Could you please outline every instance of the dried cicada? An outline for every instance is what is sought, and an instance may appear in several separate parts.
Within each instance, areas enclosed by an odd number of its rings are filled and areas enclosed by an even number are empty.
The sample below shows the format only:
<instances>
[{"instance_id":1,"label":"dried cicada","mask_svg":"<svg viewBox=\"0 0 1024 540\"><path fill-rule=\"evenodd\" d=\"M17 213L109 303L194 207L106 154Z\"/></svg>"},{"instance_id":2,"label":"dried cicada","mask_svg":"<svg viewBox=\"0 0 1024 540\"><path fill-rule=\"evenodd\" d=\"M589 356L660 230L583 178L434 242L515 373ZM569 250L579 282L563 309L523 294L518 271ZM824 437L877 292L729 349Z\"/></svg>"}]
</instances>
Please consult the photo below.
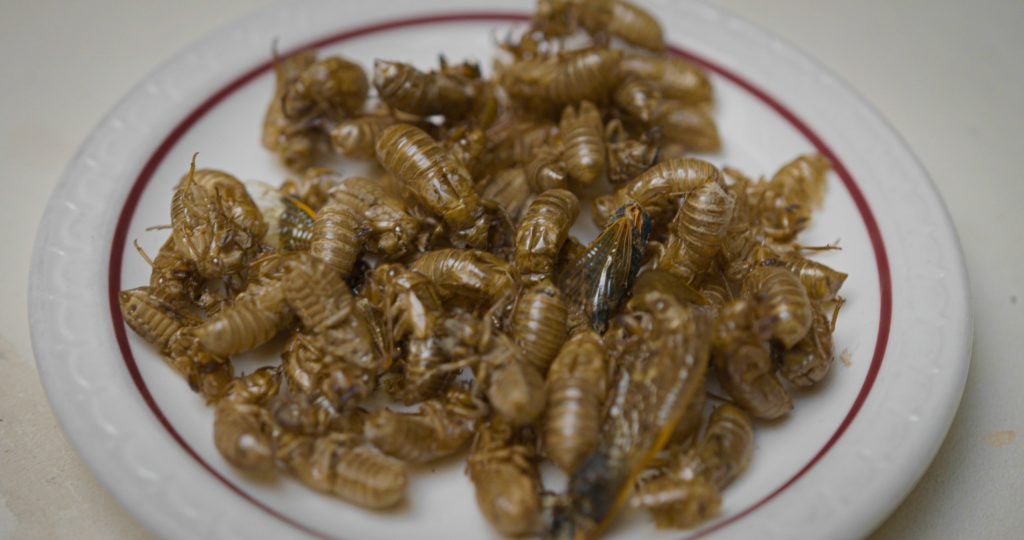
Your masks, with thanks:
<instances>
[{"instance_id":1,"label":"dried cicada","mask_svg":"<svg viewBox=\"0 0 1024 540\"><path fill-rule=\"evenodd\" d=\"M475 83L479 78L479 69L465 69L468 65L449 67L445 64L442 57L441 70L429 73L425 73L408 64L377 59L374 64L374 84L382 101L395 109L419 116L442 114L449 118L460 119L471 111L476 100L477 90ZM466 77L471 72L475 72L476 77Z\"/></svg>"},{"instance_id":2,"label":"dried cicada","mask_svg":"<svg viewBox=\"0 0 1024 540\"><path fill-rule=\"evenodd\" d=\"M377 157L383 167L403 183L420 204L439 215L451 227L453 243L458 246L481 247L486 244L489 221L481 204L468 172L463 165L448 154L425 132L414 126L403 124L396 124L386 129L377 140L376 149Z\"/></svg>"},{"instance_id":3,"label":"dried cicada","mask_svg":"<svg viewBox=\"0 0 1024 540\"><path fill-rule=\"evenodd\" d=\"M266 473L274 470L274 440L277 428L270 414L265 407L266 403L277 395L280 385L280 369L265 367L232 381L226 388L214 411L213 437L215 445L222 456L234 466L247 471Z\"/></svg>"},{"instance_id":4,"label":"dried cicada","mask_svg":"<svg viewBox=\"0 0 1024 540\"><path fill-rule=\"evenodd\" d=\"M432 461L454 453L463 448L471 440L479 421L487 411L486 405L464 388L450 388L443 397L422 402L417 413L400 413L384 409L370 414L365 428L367 439L384 453L410 463L422 463Z\"/></svg>"},{"instance_id":5,"label":"dried cicada","mask_svg":"<svg viewBox=\"0 0 1024 540\"><path fill-rule=\"evenodd\" d=\"M823 380L831 368L834 353L833 349L832 328L835 321L830 321L820 304L813 304L813 317L810 329L806 336L787 350L779 351L781 357L780 374L794 385L800 387L809 387Z\"/></svg>"},{"instance_id":6,"label":"dried cicada","mask_svg":"<svg viewBox=\"0 0 1024 540\"><path fill-rule=\"evenodd\" d=\"M311 488L321 492L330 493L350 502L366 508L381 509L397 505L404 497L408 481L404 466L400 461L382 454L370 447L358 445L349 434L329 434L321 437L294 435L283 436L276 451L277 457L298 479Z\"/></svg>"},{"instance_id":7,"label":"dried cicada","mask_svg":"<svg viewBox=\"0 0 1024 540\"><path fill-rule=\"evenodd\" d=\"M581 51L564 52L553 58L539 58L515 62L501 70L498 79L510 97L527 107L540 111L556 111L567 105L579 103L585 100L600 104L606 103L619 78L618 67L622 52L616 50L595 48Z\"/></svg>"},{"instance_id":8,"label":"dried cicada","mask_svg":"<svg viewBox=\"0 0 1024 540\"><path fill-rule=\"evenodd\" d=\"M683 277L687 282L692 283L710 267L725 237L731 222L734 203L734 197L728 193L716 182L710 182L689 193L669 227L669 237L662 255L658 262L658 266Z\"/></svg>"},{"instance_id":9,"label":"dried cicada","mask_svg":"<svg viewBox=\"0 0 1024 540\"><path fill-rule=\"evenodd\" d=\"M578 198L569 191L558 189L544 191L530 205L516 231L514 261L516 267L523 279L530 282L550 277L559 252L568 235L568 231L575 221L579 212Z\"/></svg>"},{"instance_id":10,"label":"dried cicada","mask_svg":"<svg viewBox=\"0 0 1024 540\"><path fill-rule=\"evenodd\" d=\"M563 111L560 124L560 132L564 146L562 157L569 178L585 186L593 183L603 174L605 163L605 147L603 137L603 126L600 113L593 103L584 100L577 109L567 106Z\"/></svg>"},{"instance_id":11,"label":"dried cicada","mask_svg":"<svg viewBox=\"0 0 1024 540\"><path fill-rule=\"evenodd\" d=\"M759 318L757 310L753 303L747 300L737 300L721 308L715 322L713 334L715 371L722 386L740 406L757 418L772 419L780 417L792 410L792 402L787 391L776 377L767 338L759 329Z\"/></svg>"},{"instance_id":12,"label":"dried cicada","mask_svg":"<svg viewBox=\"0 0 1024 540\"><path fill-rule=\"evenodd\" d=\"M544 453L556 464L568 473L574 471L583 459L595 449L599 441L601 414L608 383L608 368L605 350L598 336L590 330L581 330L562 346L547 376L548 409L545 415L544 428Z\"/></svg>"},{"instance_id":13,"label":"dried cicada","mask_svg":"<svg viewBox=\"0 0 1024 540\"><path fill-rule=\"evenodd\" d=\"M491 524L503 535L520 536L535 533L539 524L541 485L533 448L533 442L523 431L519 431L499 420L493 420L478 429L468 461L467 472L474 485L477 503L481 511Z\"/></svg>"},{"instance_id":14,"label":"dried cicada","mask_svg":"<svg viewBox=\"0 0 1024 540\"><path fill-rule=\"evenodd\" d=\"M316 61L305 67L285 89L281 97L282 111L286 117L294 119L316 115L324 115L330 119L341 118L354 114L362 109L368 94L369 84L365 73L359 65L338 56L331 56Z\"/></svg>"},{"instance_id":15,"label":"dried cicada","mask_svg":"<svg viewBox=\"0 0 1024 540\"><path fill-rule=\"evenodd\" d=\"M692 527L714 516L720 509L720 491L743 471L750 459L753 439L753 427L749 418L738 408L725 403L711 414L706 432L700 445L689 451L674 456L671 463L657 476L641 483L633 497L633 503L650 511L658 527L667 528L683 528Z\"/></svg>"},{"instance_id":16,"label":"dried cicada","mask_svg":"<svg viewBox=\"0 0 1024 540\"><path fill-rule=\"evenodd\" d=\"M665 98L692 104L710 102L713 98L711 83L705 73L698 67L680 58L669 56L657 56L636 54L624 56L619 68L627 76L635 76L654 83Z\"/></svg>"},{"instance_id":17,"label":"dried cicada","mask_svg":"<svg viewBox=\"0 0 1024 540\"><path fill-rule=\"evenodd\" d=\"M593 201L593 215L595 222L602 227L615 211L631 200L640 204L654 222L665 223L674 215L678 200L684 195L707 183L721 181L721 172L711 163L694 158L685 158L658 163L611 194L598 197Z\"/></svg>"},{"instance_id":18,"label":"dried cicada","mask_svg":"<svg viewBox=\"0 0 1024 540\"><path fill-rule=\"evenodd\" d=\"M566 305L558 288L550 280L544 280L529 288L523 290L518 298L512 315L511 328L514 339L521 347L526 358L542 375L547 373L549 365L558 353L568 336Z\"/></svg>"},{"instance_id":19,"label":"dried cicada","mask_svg":"<svg viewBox=\"0 0 1024 540\"><path fill-rule=\"evenodd\" d=\"M436 285L443 296L460 298L476 306L488 300L485 305L491 305L502 299L510 300L515 293L518 285L518 277L512 267L502 259L488 252L477 250L441 249L425 253L412 264L411 268L427 277Z\"/></svg>"},{"instance_id":20,"label":"dried cicada","mask_svg":"<svg viewBox=\"0 0 1024 540\"><path fill-rule=\"evenodd\" d=\"M608 181L613 184L621 184L631 180L653 166L657 160L660 148L646 135L638 139L627 138L624 128L620 120L613 120L606 125L605 132L607 155L607 173Z\"/></svg>"},{"instance_id":21,"label":"dried cicada","mask_svg":"<svg viewBox=\"0 0 1024 540\"><path fill-rule=\"evenodd\" d=\"M206 169L196 170L194 155L189 171L181 180L173 195L171 209L171 223L176 249L193 264L200 275L207 278L218 278L238 272L259 252L260 244L267 229L259 210L253 202L242 183L228 173Z\"/></svg>"},{"instance_id":22,"label":"dried cicada","mask_svg":"<svg viewBox=\"0 0 1024 540\"><path fill-rule=\"evenodd\" d=\"M163 351L167 350L171 339L182 327L194 325L198 322L191 317L178 311L172 306L168 304L152 293L150 287L141 287L119 292L119 301L123 317L127 325L148 342L154 345Z\"/></svg>"}]
</instances>

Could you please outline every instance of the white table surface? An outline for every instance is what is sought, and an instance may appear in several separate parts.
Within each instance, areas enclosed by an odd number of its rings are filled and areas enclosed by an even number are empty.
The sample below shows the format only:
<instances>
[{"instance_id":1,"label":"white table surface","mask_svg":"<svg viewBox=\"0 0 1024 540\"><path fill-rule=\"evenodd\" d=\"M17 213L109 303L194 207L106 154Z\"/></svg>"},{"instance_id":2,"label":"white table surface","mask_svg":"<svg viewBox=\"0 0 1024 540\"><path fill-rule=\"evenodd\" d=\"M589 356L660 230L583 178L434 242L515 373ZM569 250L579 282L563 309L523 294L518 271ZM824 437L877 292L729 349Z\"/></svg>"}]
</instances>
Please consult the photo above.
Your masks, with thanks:
<instances>
[{"instance_id":1,"label":"white table surface","mask_svg":"<svg viewBox=\"0 0 1024 540\"><path fill-rule=\"evenodd\" d=\"M1020 538L1024 527L1024 385L1024 225L1024 3L1020 0L861 0L854 2L810 0L721 0L715 3L781 36L811 54L848 82L876 107L906 139L927 168L948 205L962 240L970 274L975 326L973 361L963 400L945 443L920 483L872 537L877 538ZM45 202L76 148L109 108L156 64L207 32L263 4L267 0L175 0L96 0L85 2L0 0L0 43L6 55L0 63L0 360L0 538L143 538L149 536L100 485L64 439L39 383L29 341L26 292L32 243Z\"/></svg>"}]
</instances>

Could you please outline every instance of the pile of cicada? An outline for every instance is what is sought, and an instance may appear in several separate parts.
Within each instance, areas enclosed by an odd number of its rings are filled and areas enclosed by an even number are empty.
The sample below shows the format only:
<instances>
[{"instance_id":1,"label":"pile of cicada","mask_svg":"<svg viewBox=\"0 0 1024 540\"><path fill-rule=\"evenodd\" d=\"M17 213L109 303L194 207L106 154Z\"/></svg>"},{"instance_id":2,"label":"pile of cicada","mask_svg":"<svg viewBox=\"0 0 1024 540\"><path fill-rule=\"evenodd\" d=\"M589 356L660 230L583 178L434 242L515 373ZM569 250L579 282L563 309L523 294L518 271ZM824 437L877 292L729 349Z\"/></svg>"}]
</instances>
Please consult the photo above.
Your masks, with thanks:
<instances>
[{"instance_id":1,"label":"pile of cicada","mask_svg":"<svg viewBox=\"0 0 1024 540\"><path fill-rule=\"evenodd\" d=\"M275 59L276 89L266 113L262 143L297 174L278 187L192 166L178 184L171 203L171 236L151 261L150 285L120 293L124 317L215 410L213 438L224 459L241 470L265 474L285 471L310 487L367 508L388 508L404 500L408 464L428 463L468 449L468 471L481 512L500 532L511 535L596 536L622 507L644 508L661 527L691 527L718 514L721 492L747 465L752 450L752 419L777 419L792 410L790 391L821 382L833 363L832 333L844 274L804 257L812 249L794 242L823 198L829 162L817 155L798 156L767 179L755 180L689 155L719 149L709 78L697 66L665 53L661 30L653 16L625 1L542 1L530 27L504 39L490 79L474 63L448 64L428 72L396 61L376 60L371 81L359 64L307 50ZM237 375L231 358L276 339L284 345L280 363ZM587 244L570 235L584 197L601 234ZM537 468L545 458L569 475L565 493L546 492ZM352 177L321 166L338 155L371 162L374 172Z\"/></svg>"}]
</instances>

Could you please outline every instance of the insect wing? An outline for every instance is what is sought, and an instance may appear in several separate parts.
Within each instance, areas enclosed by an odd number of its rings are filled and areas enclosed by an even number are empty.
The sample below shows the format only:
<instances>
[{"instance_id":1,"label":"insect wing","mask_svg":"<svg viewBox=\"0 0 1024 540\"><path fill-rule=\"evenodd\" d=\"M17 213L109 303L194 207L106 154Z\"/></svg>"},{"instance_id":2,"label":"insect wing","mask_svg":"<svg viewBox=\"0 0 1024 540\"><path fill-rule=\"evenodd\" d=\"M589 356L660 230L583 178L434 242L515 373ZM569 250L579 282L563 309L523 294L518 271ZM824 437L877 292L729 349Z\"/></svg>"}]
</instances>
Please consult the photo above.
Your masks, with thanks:
<instances>
[{"instance_id":1,"label":"insect wing","mask_svg":"<svg viewBox=\"0 0 1024 540\"><path fill-rule=\"evenodd\" d=\"M650 218L636 205L622 208L573 266L565 280L566 290L576 309L582 309L594 331L603 331L611 314L628 292L640 266L650 231Z\"/></svg>"}]
</instances>

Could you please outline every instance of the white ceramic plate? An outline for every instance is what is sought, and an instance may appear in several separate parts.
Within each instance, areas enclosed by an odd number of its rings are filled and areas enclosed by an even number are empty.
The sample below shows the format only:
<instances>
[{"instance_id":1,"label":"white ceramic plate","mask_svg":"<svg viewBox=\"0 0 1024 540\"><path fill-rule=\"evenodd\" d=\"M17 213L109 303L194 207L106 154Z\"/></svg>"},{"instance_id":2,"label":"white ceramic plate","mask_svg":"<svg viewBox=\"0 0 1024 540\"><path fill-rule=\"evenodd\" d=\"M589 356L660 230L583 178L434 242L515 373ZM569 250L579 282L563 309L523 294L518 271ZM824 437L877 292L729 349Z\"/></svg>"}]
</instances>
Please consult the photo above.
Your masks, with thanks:
<instances>
[{"instance_id":1,"label":"white ceramic plate","mask_svg":"<svg viewBox=\"0 0 1024 540\"><path fill-rule=\"evenodd\" d=\"M130 245L134 238L153 254L167 232L145 232L145 227L168 222L170 191L197 150L201 166L227 169L242 178L278 183L288 175L258 143L262 113L273 88L267 58L273 39L283 52L311 44L358 60L368 67L376 56L432 65L438 52L490 61L496 35L501 35L533 8L529 0L492 2L485 11L470 1L365 3L352 0L275 5L228 26L178 54L139 83L96 128L69 166L53 195L41 225L33 262L30 309L35 354L49 398L74 446L108 488L142 522L162 537L482 538L496 536L478 514L460 459L443 463L412 476L408 504L393 513L368 512L312 492L290 479L265 484L236 473L217 454L210 436L212 414L151 349L124 328L117 313L115 292L147 282L148 268ZM895 133L853 92L804 55L744 22L701 3L664 1L647 3L661 19L671 44L712 71L717 97L716 111L726 150L709 158L756 174L769 173L800 152L818 150L835 161L825 207L802 240L810 245L841 239L843 250L825 255L824 261L851 274L843 290L847 299L836 335L837 349L849 352L850 367L838 363L823 388L797 396L795 412L785 421L758 429L752 467L726 493L721 517L692 532L658 532L642 514L626 518L609 533L612 537L849 538L866 535L899 503L933 458L957 406L969 363L970 327L965 270L956 237L942 203L923 170Z\"/></svg>"}]
</instances>

